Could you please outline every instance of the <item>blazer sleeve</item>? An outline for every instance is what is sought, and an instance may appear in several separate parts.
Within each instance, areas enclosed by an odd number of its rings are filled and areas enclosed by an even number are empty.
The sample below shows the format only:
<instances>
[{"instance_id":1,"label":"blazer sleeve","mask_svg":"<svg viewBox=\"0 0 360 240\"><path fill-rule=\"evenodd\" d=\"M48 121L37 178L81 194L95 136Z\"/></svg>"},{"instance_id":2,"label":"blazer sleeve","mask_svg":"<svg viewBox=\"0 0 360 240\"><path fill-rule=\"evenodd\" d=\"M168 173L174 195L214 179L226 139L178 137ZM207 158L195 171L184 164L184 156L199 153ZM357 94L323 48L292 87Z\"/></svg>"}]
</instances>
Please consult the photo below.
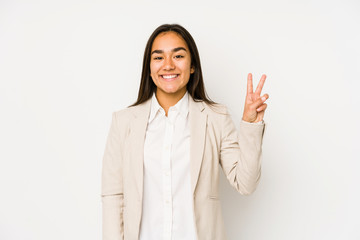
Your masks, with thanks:
<instances>
[{"instance_id":1,"label":"blazer sleeve","mask_svg":"<svg viewBox=\"0 0 360 240\"><path fill-rule=\"evenodd\" d=\"M115 112L113 112L111 126L107 138L102 164L102 181L101 188L102 210L102 232L103 240L122 240L124 237L124 230L123 215L124 201L122 175L122 162L121 135L118 120Z\"/></svg>"},{"instance_id":2,"label":"blazer sleeve","mask_svg":"<svg viewBox=\"0 0 360 240\"><path fill-rule=\"evenodd\" d=\"M262 143L265 127L265 122L256 123L256 124L243 121L240 122L240 129L239 134L226 107L226 113L221 135L220 158L220 164L229 182L237 191L243 195L249 195L254 192L259 182L261 174Z\"/></svg>"}]
</instances>

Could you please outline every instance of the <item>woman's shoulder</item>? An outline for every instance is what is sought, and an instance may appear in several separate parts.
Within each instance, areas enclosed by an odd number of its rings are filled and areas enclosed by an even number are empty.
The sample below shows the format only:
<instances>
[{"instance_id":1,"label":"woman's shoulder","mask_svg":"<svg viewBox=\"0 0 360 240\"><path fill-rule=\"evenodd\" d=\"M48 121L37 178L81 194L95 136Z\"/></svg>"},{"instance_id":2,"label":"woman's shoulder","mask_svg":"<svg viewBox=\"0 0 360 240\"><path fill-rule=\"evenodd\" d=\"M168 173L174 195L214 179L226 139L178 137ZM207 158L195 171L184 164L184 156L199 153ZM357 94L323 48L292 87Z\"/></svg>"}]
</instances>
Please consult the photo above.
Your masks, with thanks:
<instances>
[{"instance_id":1,"label":"woman's shoulder","mask_svg":"<svg viewBox=\"0 0 360 240\"><path fill-rule=\"evenodd\" d=\"M231 123L232 119L228 108L225 104L218 103L214 104L209 104L204 102L204 106L205 106L204 112L206 112L207 116L207 124L217 131L220 131L224 130L229 123ZM220 132L218 133L221 134Z\"/></svg>"},{"instance_id":2,"label":"woman's shoulder","mask_svg":"<svg viewBox=\"0 0 360 240\"><path fill-rule=\"evenodd\" d=\"M203 102L205 107L205 110L207 114L216 116L220 117L229 114L228 109L226 105L221 103L210 104L205 102Z\"/></svg>"},{"instance_id":3,"label":"woman's shoulder","mask_svg":"<svg viewBox=\"0 0 360 240\"><path fill-rule=\"evenodd\" d=\"M203 102L205 107L204 112L207 114L208 118L208 123L211 124L218 126L222 126L228 122L231 117L228 108L225 104L218 103L214 104L210 104Z\"/></svg>"},{"instance_id":4,"label":"woman's shoulder","mask_svg":"<svg viewBox=\"0 0 360 240\"><path fill-rule=\"evenodd\" d=\"M136 105L133 105L123 108L113 111L113 113L116 117L117 119L123 123L130 122L132 119L140 114L141 114L148 109L150 102L151 104L150 100L148 100L144 102Z\"/></svg>"},{"instance_id":5,"label":"woman's shoulder","mask_svg":"<svg viewBox=\"0 0 360 240\"><path fill-rule=\"evenodd\" d=\"M131 116L131 108L127 107L126 108L118 109L113 112L113 114L114 114L118 117L124 117Z\"/></svg>"},{"instance_id":6,"label":"woman's shoulder","mask_svg":"<svg viewBox=\"0 0 360 240\"><path fill-rule=\"evenodd\" d=\"M126 108L124 108L115 110L112 112L113 118L117 123L118 126L124 126L131 122L131 120L133 116L131 109L128 107Z\"/></svg>"}]
</instances>

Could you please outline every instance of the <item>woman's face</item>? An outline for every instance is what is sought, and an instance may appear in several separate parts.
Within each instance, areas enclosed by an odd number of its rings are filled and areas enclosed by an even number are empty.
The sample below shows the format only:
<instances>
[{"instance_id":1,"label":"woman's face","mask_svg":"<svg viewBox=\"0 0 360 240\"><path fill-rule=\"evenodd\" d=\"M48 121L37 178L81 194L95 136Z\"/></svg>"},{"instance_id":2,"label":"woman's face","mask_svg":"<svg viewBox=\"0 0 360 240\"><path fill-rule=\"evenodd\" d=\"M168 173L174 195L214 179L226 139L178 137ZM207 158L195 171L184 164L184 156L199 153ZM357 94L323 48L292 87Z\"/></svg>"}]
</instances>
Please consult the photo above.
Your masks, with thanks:
<instances>
[{"instance_id":1,"label":"woman's face","mask_svg":"<svg viewBox=\"0 0 360 240\"><path fill-rule=\"evenodd\" d=\"M191 55L187 45L181 36L174 32L170 31L171 32L164 32L159 34L154 40L151 51L150 70L152 79L157 88L157 95L172 95L176 96L178 95L182 96L186 91L186 86L190 78L190 74L194 72L194 68L191 68Z\"/></svg>"}]
</instances>

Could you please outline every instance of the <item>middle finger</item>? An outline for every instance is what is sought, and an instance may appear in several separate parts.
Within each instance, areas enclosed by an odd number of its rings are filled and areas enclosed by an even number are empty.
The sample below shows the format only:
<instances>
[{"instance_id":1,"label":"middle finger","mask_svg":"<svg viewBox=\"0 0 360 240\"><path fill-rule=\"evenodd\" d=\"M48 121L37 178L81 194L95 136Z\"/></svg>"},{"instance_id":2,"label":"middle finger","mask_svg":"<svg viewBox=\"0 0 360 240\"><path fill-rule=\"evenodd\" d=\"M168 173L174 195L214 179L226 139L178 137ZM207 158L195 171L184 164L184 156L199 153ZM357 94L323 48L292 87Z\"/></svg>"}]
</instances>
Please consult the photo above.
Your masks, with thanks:
<instances>
[{"instance_id":1,"label":"middle finger","mask_svg":"<svg viewBox=\"0 0 360 240\"><path fill-rule=\"evenodd\" d=\"M266 78L266 76L267 75L263 74L259 82L255 91L255 95L256 94L260 95Z\"/></svg>"}]
</instances>

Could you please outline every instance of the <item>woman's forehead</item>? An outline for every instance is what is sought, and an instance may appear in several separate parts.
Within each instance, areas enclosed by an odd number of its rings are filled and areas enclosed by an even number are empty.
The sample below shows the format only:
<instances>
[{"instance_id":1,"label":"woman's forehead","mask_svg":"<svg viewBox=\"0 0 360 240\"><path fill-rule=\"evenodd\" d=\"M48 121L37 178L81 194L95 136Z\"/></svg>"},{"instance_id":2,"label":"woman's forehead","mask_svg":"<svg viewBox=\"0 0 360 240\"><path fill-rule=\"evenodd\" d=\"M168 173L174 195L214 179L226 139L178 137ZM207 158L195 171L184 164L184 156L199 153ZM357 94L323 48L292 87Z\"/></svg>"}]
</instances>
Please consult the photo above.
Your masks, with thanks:
<instances>
[{"instance_id":1,"label":"woman's forehead","mask_svg":"<svg viewBox=\"0 0 360 240\"><path fill-rule=\"evenodd\" d=\"M175 48L179 48L181 47L187 49L188 49L187 45L184 39L178 33L174 32L165 32L158 34L154 41L152 45L152 51L155 50L161 50L165 52L170 51L171 51Z\"/></svg>"}]
</instances>

